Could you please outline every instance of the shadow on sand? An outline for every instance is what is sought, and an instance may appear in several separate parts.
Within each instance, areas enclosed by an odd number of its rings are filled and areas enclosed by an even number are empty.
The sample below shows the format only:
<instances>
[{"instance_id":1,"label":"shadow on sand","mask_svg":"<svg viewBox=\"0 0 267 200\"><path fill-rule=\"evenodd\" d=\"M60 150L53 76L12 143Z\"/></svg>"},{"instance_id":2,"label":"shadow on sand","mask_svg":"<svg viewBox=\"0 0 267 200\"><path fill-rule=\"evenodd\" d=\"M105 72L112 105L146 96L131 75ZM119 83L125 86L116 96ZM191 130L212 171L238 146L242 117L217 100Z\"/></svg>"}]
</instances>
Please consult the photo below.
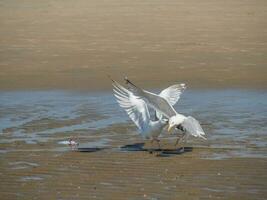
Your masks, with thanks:
<instances>
[{"instance_id":1,"label":"shadow on sand","mask_svg":"<svg viewBox=\"0 0 267 200\"><path fill-rule=\"evenodd\" d=\"M163 157L167 157L175 155L178 155L186 153L191 152L193 151L193 147L184 147L184 151L182 148L172 149L167 149L163 148L153 149L144 148L144 143L134 143L136 144L132 144L121 146L120 149L122 151L130 152L137 151L143 151L148 152L152 154L153 153L157 153L157 156Z\"/></svg>"},{"instance_id":2,"label":"shadow on sand","mask_svg":"<svg viewBox=\"0 0 267 200\"><path fill-rule=\"evenodd\" d=\"M84 148L77 148L77 150L78 152L91 153L99 151L106 149L107 148L97 148L99 147L89 148L91 147L86 148L82 147Z\"/></svg>"},{"instance_id":3,"label":"shadow on sand","mask_svg":"<svg viewBox=\"0 0 267 200\"><path fill-rule=\"evenodd\" d=\"M157 156L162 157L167 157L175 155L180 155L185 153L192 152L193 148L194 147L184 147L184 151L182 148L173 149L161 148L156 149L144 148L144 144L146 143L134 143L136 144L131 144L122 146L118 149L120 149L120 151L127 152L142 151L147 152L151 154L156 153ZM91 153L101 151L106 149L110 149L111 148L92 147L94 148L88 147L89 148L84 147L82 148L77 148L77 152L87 153Z\"/></svg>"}]
</instances>

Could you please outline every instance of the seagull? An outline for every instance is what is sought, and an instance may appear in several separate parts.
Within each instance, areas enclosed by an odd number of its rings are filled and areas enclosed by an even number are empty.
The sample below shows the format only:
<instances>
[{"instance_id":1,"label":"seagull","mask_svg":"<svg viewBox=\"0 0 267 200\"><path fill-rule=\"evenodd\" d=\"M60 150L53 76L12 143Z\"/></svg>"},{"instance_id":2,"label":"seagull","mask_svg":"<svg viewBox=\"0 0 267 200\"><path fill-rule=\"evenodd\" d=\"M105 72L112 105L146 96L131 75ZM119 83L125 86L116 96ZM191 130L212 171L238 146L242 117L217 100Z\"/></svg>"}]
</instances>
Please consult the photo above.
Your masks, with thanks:
<instances>
[{"instance_id":1,"label":"seagull","mask_svg":"<svg viewBox=\"0 0 267 200\"><path fill-rule=\"evenodd\" d=\"M138 87L134 84L126 77L125 76L125 80L131 92L138 98L142 99L151 107L168 119L168 132L172 132L171 131L174 127L179 130L183 131L183 135L182 139L185 139L185 143L186 142L186 138L190 135L194 136L195 137L199 137L206 140L205 136L204 138L205 133L200 125L200 123L194 118L190 116L187 117L181 114L177 113L173 107L173 105L168 99L163 97L162 95L158 95L148 91L142 89ZM179 143L180 138L178 138L175 145ZM168 95L172 96L172 91L168 91L171 93Z\"/></svg>"},{"instance_id":2,"label":"seagull","mask_svg":"<svg viewBox=\"0 0 267 200\"><path fill-rule=\"evenodd\" d=\"M135 124L138 128L139 132L144 139L150 139L152 144L156 140L160 149L160 145L158 137L161 133L163 129L168 123L168 119L163 116L160 112L155 112L156 120L152 121L146 102L141 98L137 96L132 92L121 85L117 82L111 79L113 82L113 86L114 96L116 97L117 101L121 107L125 110L130 118ZM185 84L177 84L169 87L163 90L159 95L162 98L166 99L172 105L176 104L185 88Z\"/></svg>"}]
</instances>

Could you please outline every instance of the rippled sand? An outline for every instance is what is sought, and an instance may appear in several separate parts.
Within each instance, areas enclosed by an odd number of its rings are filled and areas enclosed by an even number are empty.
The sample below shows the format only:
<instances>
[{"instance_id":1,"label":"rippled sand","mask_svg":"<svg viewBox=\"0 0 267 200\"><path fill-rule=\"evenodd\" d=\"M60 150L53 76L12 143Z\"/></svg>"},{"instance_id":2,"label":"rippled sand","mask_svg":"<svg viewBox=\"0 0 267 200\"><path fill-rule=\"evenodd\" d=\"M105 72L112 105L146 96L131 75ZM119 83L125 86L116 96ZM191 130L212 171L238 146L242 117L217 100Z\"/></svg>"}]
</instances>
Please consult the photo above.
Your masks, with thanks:
<instances>
[{"instance_id":1,"label":"rippled sand","mask_svg":"<svg viewBox=\"0 0 267 200\"><path fill-rule=\"evenodd\" d=\"M208 150L198 149L192 151L181 155L173 155L169 157L162 157L153 155L146 152L121 152L106 150L90 153L67 152L65 153L52 153L48 151L38 152L31 151L23 152L17 152L1 155L1 161L10 161L1 163L1 181L0 185L1 189L1 199L203 199L266 199L266 167L267 163L266 159L238 158L223 160L207 160L199 159L200 154ZM23 169L13 168L22 164L13 164L19 160L30 163Z\"/></svg>"},{"instance_id":2,"label":"rippled sand","mask_svg":"<svg viewBox=\"0 0 267 200\"><path fill-rule=\"evenodd\" d=\"M110 82L105 75L109 74L117 78L127 75L144 86L155 87L162 87L176 81L182 81L193 87L235 87L266 88L267 60L267 28L266 24L267 12L267 2L263 0L252 1L234 0L221 1L217 0L202 0L201 2L192 0L173 1L151 0L147 1L139 0L132 1L108 0L110 1L84 0L69 1L63 0L47 0L11 1L7 0L0 3L0 45L0 89L33 89L61 88L92 89L97 90L110 88Z\"/></svg>"}]
</instances>

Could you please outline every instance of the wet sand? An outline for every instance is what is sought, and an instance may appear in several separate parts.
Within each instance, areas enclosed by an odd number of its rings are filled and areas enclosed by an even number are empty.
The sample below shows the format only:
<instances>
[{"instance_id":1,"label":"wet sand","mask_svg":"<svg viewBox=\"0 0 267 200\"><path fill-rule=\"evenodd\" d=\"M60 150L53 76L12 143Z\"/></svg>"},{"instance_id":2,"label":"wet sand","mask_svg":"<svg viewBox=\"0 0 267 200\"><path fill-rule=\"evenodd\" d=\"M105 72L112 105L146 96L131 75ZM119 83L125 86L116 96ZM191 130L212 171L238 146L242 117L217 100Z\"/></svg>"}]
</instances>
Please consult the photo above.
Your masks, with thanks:
<instances>
[{"instance_id":1,"label":"wet sand","mask_svg":"<svg viewBox=\"0 0 267 200\"><path fill-rule=\"evenodd\" d=\"M22 142L14 142L8 145L1 145L2 149L6 149L9 153L2 153L1 157L0 174L1 181L0 183L1 199L118 199L266 199L266 172L267 162L266 158L236 157L221 159L214 159L210 156L215 153L222 154L232 149L230 148L213 148L211 144L198 141L202 147L192 143L186 145L185 152L181 153L173 148L173 141L162 140L162 150L152 152L156 147L147 142L143 147L143 142L137 134L129 140L129 124L117 124L108 128L82 134L78 132L80 143L91 141L101 134L113 134L112 141L106 146L95 148L87 144L79 146L79 150L71 151L69 147L59 147L54 141L26 145ZM97 147L97 142L93 146ZM69 134L64 133L65 137Z\"/></svg>"},{"instance_id":2,"label":"wet sand","mask_svg":"<svg viewBox=\"0 0 267 200\"><path fill-rule=\"evenodd\" d=\"M72 1L58 0L38 1L34 0L24 1L1 1L0 5L0 70L0 89L6 90L13 89L88 89L93 90L110 89L110 81L106 78L107 74L119 79L126 75L134 80L144 87L163 87L174 82L186 82L191 88L204 87L217 87L266 88L267 82L266 76L267 72L267 27L266 23L267 13L267 4L265 0L250 1L236 0L219 1L205 0L200 2L192 0L188 1L125 1L113 0L109 1L83 0Z\"/></svg>"},{"instance_id":3,"label":"wet sand","mask_svg":"<svg viewBox=\"0 0 267 200\"><path fill-rule=\"evenodd\" d=\"M147 152L138 151L130 152L120 152L109 150L87 153L70 152L66 153L52 153L48 151L38 152L31 151L10 153L5 155L1 155L1 199L117 199L245 199L266 199L266 173L267 159L240 158L221 160L207 160L198 158L202 153L210 150L197 148L183 154L173 155L167 157L156 156ZM26 163L18 163L22 161Z\"/></svg>"}]
</instances>

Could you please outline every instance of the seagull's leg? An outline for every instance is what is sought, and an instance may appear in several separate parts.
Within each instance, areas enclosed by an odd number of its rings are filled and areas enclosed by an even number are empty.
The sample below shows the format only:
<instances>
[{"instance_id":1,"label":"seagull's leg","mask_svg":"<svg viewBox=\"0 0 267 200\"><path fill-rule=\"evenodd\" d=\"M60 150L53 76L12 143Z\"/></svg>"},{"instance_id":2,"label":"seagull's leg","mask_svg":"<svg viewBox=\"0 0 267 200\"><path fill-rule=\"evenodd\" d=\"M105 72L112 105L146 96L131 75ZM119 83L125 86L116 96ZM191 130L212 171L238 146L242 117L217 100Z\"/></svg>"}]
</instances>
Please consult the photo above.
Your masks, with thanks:
<instances>
[{"instance_id":1,"label":"seagull's leg","mask_svg":"<svg viewBox=\"0 0 267 200\"><path fill-rule=\"evenodd\" d=\"M153 147L154 139L153 137L150 141L150 142Z\"/></svg>"},{"instance_id":2,"label":"seagull's leg","mask_svg":"<svg viewBox=\"0 0 267 200\"><path fill-rule=\"evenodd\" d=\"M184 144L183 144L181 149L180 152L184 152Z\"/></svg>"},{"instance_id":3,"label":"seagull's leg","mask_svg":"<svg viewBox=\"0 0 267 200\"><path fill-rule=\"evenodd\" d=\"M160 140L156 138L152 138L151 141L152 149L153 147L154 141L156 141L158 145L158 149L161 149Z\"/></svg>"},{"instance_id":4,"label":"seagull's leg","mask_svg":"<svg viewBox=\"0 0 267 200\"><path fill-rule=\"evenodd\" d=\"M184 134L185 136L184 131L181 136L178 136L178 137L175 144L175 148L177 148L177 146L181 141L183 144Z\"/></svg>"},{"instance_id":5,"label":"seagull's leg","mask_svg":"<svg viewBox=\"0 0 267 200\"><path fill-rule=\"evenodd\" d=\"M154 139L153 137L150 141L151 146L149 152L149 153L153 153L153 147Z\"/></svg>"},{"instance_id":6,"label":"seagull's leg","mask_svg":"<svg viewBox=\"0 0 267 200\"><path fill-rule=\"evenodd\" d=\"M186 137L185 131L182 136L182 147L180 151L180 152L184 152L184 145L186 140L185 139L185 135Z\"/></svg>"},{"instance_id":7,"label":"seagull's leg","mask_svg":"<svg viewBox=\"0 0 267 200\"><path fill-rule=\"evenodd\" d=\"M152 137L151 142L152 148L154 143L156 141L157 141L154 137L153 139Z\"/></svg>"},{"instance_id":8,"label":"seagull's leg","mask_svg":"<svg viewBox=\"0 0 267 200\"><path fill-rule=\"evenodd\" d=\"M154 139L156 140L158 145L158 149L161 149L160 140L158 139Z\"/></svg>"},{"instance_id":9,"label":"seagull's leg","mask_svg":"<svg viewBox=\"0 0 267 200\"><path fill-rule=\"evenodd\" d=\"M176 148L182 138L183 137L179 137L178 135L178 137L174 146L176 147L174 148Z\"/></svg>"}]
</instances>

